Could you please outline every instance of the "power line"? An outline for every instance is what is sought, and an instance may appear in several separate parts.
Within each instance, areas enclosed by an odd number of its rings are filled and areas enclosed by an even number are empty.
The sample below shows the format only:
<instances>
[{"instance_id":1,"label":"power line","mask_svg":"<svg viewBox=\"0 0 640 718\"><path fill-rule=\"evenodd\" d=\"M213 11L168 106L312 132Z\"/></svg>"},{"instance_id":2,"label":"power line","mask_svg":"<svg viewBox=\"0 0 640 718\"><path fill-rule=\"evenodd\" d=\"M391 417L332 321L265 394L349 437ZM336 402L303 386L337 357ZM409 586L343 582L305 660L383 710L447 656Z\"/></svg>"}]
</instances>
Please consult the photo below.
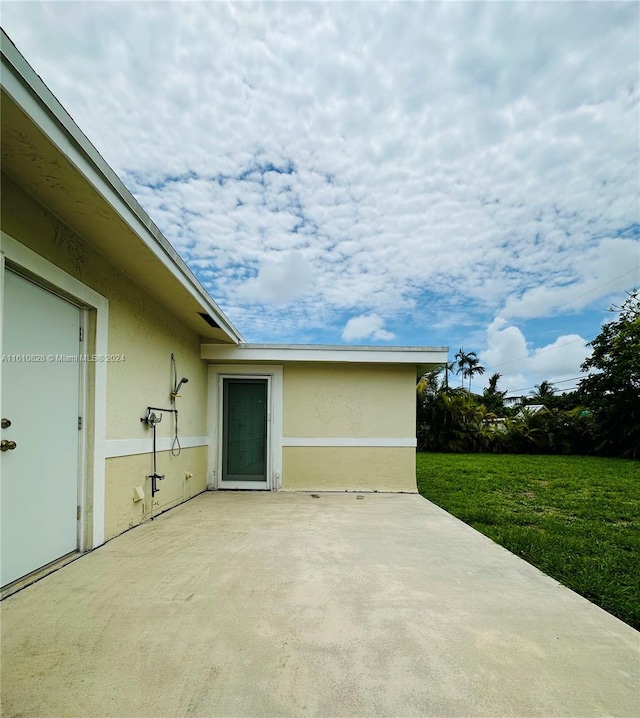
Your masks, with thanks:
<instances>
[{"instance_id":1,"label":"power line","mask_svg":"<svg viewBox=\"0 0 640 718\"><path fill-rule=\"evenodd\" d=\"M572 298L560 304L551 306L551 309L557 309L573 302L578 299L593 293L623 277L639 271L639 267L636 267L603 283L598 285L594 288ZM524 323L543 318L544 314L524 319Z\"/></svg>"},{"instance_id":2,"label":"power line","mask_svg":"<svg viewBox=\"0 0 640 718\"><path fill-rule=\"evenodd\" d=\"M556 381L549 382L549 384L553 385L581 379L585 377L579 376L581 377L575 377L568 379ZM528 389L536 388L537 384L532 386L526 387L522 389L514 390L515 392L524 391Z\"/></svg>"},{"instance_id":3,"label":"power line","mask_svg":"<svg viewBox=\"0 0 640 718\"><path fill-rule=\"evenodd\" d=\"M553 306L554 309L557 309L573 302L578 299L588 295L597 291L603 287L616 281L616 280L628 275L639 271L638 267L630 270L607 281L599 285L593 289L576 296L569 300L563 303ZM526 321L531 321L530 319Z\"/></svg>"},{"instance_id":4,"label":"power line","mask_svg":"<svg viewBox=\"0 0 640 718\"><path fill-rule=\"evenodd\" d=\"M492 365L492 369L512 363L528 359L539 354L569 345L581 341L595 337L599 333L597 332L584 338L577 339L562 344L549 347L536 352L532 355L528 355L494 365ZM619 279L630 274L638 272L638 268L636 267L601 284L593 289L576 296L561 304L555 306L552 308L557 309L571 303L580 298L597 291L603 287L614 282ZM526 319L524 323L542 318L544 314Z\"/></svg>"},{"instance_id":5,"label":"power line","mask_svg":"<svg viewBox=\"0 0 640 718\"><path fill-rule=\"evenodd\" d=\"M563 380L553 381L549 382L552 386L578 380L578 381L593 375L591 374L586 374L581 376L571 378ZM514 394L532 389L534 389L539 385L534 385L526 387L516 390L509 390L511 389L501 390L502 391ZM471 387L478 392L484 391L485 387L480 387L472 384ZM576 386L569 390L577 388L577 384ZM569 391L563 388L562 391ZM507 398L514 398L512 397L504 397Z\"/></svg>"},{"instance_id":6,"label":"power line","mask_svg":"<svg viewBox=\"0 0 640 718\"><path fill-rule=\"evenodd\" d=\"M567 379L563 380L548 382L553 386L560 384L583 379L591 375L587 374L586 375ZM516 390L506 390L509 392L517 393L531 389L535 389L538 385L531 386Z\"/></svg>"},{"instance_id":7,"label":"power line","mask_svg":"<svg viewBox=\"0 0 640 718\"><path fill-rule=\"evenodd\" d=\"M554 396L561 396L567 393L574 391L578 389L579 385L575 384L577 385L570 387L564 387L559 389L557 393L554 393ZM506 400L525 399L532 398L531 395L527 396L523 394L512 394L514 395L504 397L505 402Z\"/></svg>"},{"instance_id":8,"label":"power line","mask_svg":"<svg viewBox=\"0 0 640 718\"><path fill-rule=\"evenodd\" d=\"M491 365L491 368L495 368L534 357L552 350L573 344L574 343L584 341L596 336L598 334L596 333L583 337L561 344L552 346L536 351L532 354L523 356L518 358L506 361L499 364Z\"/></svg>"}]
</instances>

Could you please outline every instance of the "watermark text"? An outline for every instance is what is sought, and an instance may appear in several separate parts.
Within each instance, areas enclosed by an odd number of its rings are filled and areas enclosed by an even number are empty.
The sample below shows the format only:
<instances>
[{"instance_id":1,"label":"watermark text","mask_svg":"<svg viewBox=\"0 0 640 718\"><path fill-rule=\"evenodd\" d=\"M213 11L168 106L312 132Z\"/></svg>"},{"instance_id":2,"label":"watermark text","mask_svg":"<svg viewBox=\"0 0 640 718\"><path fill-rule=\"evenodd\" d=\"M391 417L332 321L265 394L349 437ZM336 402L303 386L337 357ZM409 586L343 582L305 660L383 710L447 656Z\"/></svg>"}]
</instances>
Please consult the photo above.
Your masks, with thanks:
<instances>
[{"instance_id":1,"label":"watermark text","mask_svg":"<svg viewBox=\"0 0 640 718\"><path fill-rule=\"evenodd\" d=\"M114 363L127 361L124 354L74 354L70 355L60 354L2 354L2 363Z\"/></svg>"}]
</instances>

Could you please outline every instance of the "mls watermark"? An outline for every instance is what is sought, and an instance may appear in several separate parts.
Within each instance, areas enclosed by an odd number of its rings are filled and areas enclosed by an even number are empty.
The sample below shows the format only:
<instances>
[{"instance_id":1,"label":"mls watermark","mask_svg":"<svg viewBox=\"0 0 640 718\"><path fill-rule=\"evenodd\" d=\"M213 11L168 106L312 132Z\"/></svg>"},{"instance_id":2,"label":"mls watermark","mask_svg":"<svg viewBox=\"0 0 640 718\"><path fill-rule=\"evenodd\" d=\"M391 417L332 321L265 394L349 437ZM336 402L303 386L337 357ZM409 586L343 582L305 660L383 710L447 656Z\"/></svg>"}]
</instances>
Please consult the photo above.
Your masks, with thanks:
<instances>
[{"instance_id":1,"label":"mls watermark","mask_svg":"<svg viewBox=\"0 0 640 718\"><path fill-rule=\"evenodd\" d=\"M125 355L121 354L78 354L74 355L54 354L2 354L2 363L114 363L127 361Z\"/></svg>"}]
</instances>

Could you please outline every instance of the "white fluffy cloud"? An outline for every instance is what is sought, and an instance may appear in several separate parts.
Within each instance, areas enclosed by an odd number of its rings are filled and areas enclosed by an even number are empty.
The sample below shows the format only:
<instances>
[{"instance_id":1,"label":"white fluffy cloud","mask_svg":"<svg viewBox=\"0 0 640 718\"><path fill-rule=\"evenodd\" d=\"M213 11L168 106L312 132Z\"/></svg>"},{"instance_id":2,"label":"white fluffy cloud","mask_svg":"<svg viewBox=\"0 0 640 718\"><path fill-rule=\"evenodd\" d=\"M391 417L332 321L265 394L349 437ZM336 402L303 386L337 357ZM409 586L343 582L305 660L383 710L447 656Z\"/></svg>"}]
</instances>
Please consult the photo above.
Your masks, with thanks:
<instances>
[{"instance_id":1,"label":"white fluffy cloud","mask_svg":"<svg viewBox=\"0 0 640 718\"><path fill-rule=\"evenodd\" d=\"M312 289L313 279L312 272L307 262L299 252L293 252L280 261L268 257L262 265L258 275L238 287L238 294L261 304L268 303L284 304L302 297Z\"/></svg>"},{"instance_id":2,"label":"white fluffy cloud","mask_svg":"<svg viewBox=\"0 0 640 718\"><path fill-rule=\"evenodd\" d=\"M639 116L638 4L630 3L81 3L63 2L4 3L3 27L249 341L335 341L359 332L344 322L379 317L391 323L402 344L429 344L462 343L480 348L482 330L497 316L505 320L491 340L518 343L517 321L577 312L640 282L638 186ZM381 323L362 337L390 340ZM532 337L532 347L548 344L551 335ZM498 352L497 345L487 345L489 357Z\"/></svg>"},{"instance_id":3,"label":"white fluffy cloud","mask_svg":"<svg viewBox=\"0 0 640 718\"><path fill-rule=\"evenodd\" d=\"M389 332L384 329L384 319L375 314L366 316L364 315L351 318L346 324L342 333L342 339L347 342L360 341L370 338L377 341L388 341L393 339L395 335Z\"/></svg>"},{"instance_id":4,"label":"white fluffy cloud","mask_svg":"<svg viewBox=\"0 0 640 718\"><path fill-rule=\"evenodd\" d=\"M574 311L589 305L593 300L594 295L600 297L618 294L628 287L640 284L640 249L637 240L626 238L606 238L592 247L588 247L582 252L570 257L556 257L556 267L549 267L547 274L547 282L527 289L519 296L508 297L501 314L505 318L515 317L524 318L541 316L563 307L565 311Z\"/></svg>"},{"instance_id":5,"label":"white fluffy cloud","mask_svg":"<svg viewBox=\"0 0 640 718\"><path fill-rule=\"evenodd\" d=\"M580 376L580 366L590 353L587 341L581 336L574 334L560 336L550 344L533 349L527 342L521 330L516 326L508 325L505 319L497 318L487 327L486 348L480 355L481 364L487 368L487 375L497 371L502 375L499 386L512 392L519 392L535 383L545 380L557 383L559 389L573 387L577 382L572 380Z\"/></svg>"}]
</instances>

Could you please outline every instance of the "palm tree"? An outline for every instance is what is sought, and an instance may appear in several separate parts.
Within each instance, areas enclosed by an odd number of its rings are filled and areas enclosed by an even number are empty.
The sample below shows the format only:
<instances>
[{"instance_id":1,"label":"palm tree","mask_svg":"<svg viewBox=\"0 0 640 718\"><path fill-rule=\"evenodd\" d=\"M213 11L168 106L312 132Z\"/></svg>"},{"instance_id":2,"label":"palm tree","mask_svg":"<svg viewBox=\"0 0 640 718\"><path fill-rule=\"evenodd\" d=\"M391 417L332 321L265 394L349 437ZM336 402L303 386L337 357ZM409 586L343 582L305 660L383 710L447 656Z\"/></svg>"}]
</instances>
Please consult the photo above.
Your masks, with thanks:
<instances>
[{"instance_id":1,"label":"palm tree","mask_svg":"<svg viewBox=\"0 0 640 718\"><path fill-rule=\"evenodd\" d=\"M456 373L462 373L461 384L461 388L465 378L469 377L469 392L471 392L471 379L476 374L481 375L485 372L485 368L479 364L479 360L475 351L465 352L462 346L455 355L457 368Z\"/></svg>"},{"instance_id":2,"label":"palm tree","mask_svg":"<svg viewBox=\"0 0 640 718\"><path fill-rule=\"evenodd\" d=\"M483 402L489 411L499 414L504 410L504 398L508 391L501 391L497 389L497 384L501 376L501 373L495 372L489 379L488 387L483 390Z\"/></svg>"},{"instance_id":3,"label":"palm tree","mask_svg":"<svg viewBox=\"0 0 640 718\"><path fill-rule=\"evenodd\" d=\"M465 376L469 377L469 393L471 393L471 383L473 376L477 374L480 375L484 374L485 370L483 366L479 364L479 360L475 354L475 352L470 352L474 355L467 360L467 368L463 373L463 377Z\"/></svg>"},{"instance_id":4,"label":"palm tree","mask_svg":"<svg viewBox=\"0 0 640 718\"><path fill-rule=\"evenodd\" d=\"M494 372L489 379L487 390L492 393L497 391L497 384L502 375L498 372Z\"/></svg>"},{"instance_id":5,"label":"palm tree","mask_svg":"<svg viewBox=\"0 0 640 718\"><path fill-rule=\"evenodd\" d=\"M443 387L447 389L449 388L449 372L454 370L455 362L447 362L445 365L445 376L443 384Z\"/></svg>"},{"instance_id":6,"label":"palm tree","mask_svg":"<svg viewBox=\"0 0 640 718\"><path fill-rule=\"evenodd\" d=\"M467 370L470 362L475 358L477 362L477 356L476 352L465 352L462 346L455 355L456 362L455 363L457 367L456 372L458 374L462 373L461 386L462 387L464 378L468 377Z\"/></svg>"},{"instance_id":7,"label":"palm tree","mask_svg":"<svg viewBox=\"0 0 640 718\"><path fill-rule=\"evenodd\" d=\"M542 404L544 404L555 395L555 388L553 384L547 380L543 380L539 385L535 385L535 391L531 395L532 402Z\"/></svg>"}]
</instances>

